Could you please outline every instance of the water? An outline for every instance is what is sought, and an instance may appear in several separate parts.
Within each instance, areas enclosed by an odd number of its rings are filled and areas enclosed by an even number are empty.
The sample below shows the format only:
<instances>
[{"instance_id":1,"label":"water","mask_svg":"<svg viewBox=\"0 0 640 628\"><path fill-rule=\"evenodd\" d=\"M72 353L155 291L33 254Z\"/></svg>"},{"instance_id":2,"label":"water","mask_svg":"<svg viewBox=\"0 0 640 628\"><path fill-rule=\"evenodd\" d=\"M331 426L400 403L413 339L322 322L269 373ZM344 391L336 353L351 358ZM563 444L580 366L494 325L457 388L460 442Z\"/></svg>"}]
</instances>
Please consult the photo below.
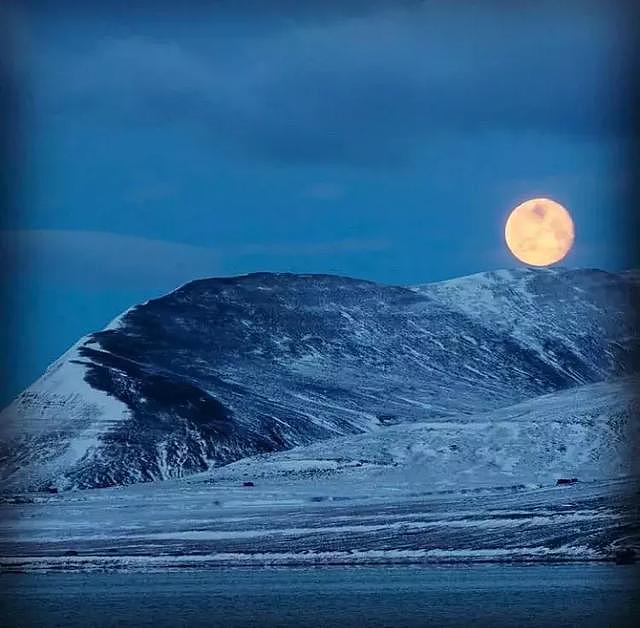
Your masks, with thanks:
<instances>
[{"instance_id":1,"label":"water","mask_svg":"<svg viewBox=\"0 0 640 628\"><path fill-rule=\"evenodd\" d=\"M277 627L303 626L408 627L535 626L574 627L633 626L632 618L640 616L639 569L634 566L590 565L551 565L436 567L236 569L158 573L51 573L15 575L5 574L0 579L4 625L85 627L96 626L203 626L231 628L240 626Z\"/></svg>"}]
</instances>

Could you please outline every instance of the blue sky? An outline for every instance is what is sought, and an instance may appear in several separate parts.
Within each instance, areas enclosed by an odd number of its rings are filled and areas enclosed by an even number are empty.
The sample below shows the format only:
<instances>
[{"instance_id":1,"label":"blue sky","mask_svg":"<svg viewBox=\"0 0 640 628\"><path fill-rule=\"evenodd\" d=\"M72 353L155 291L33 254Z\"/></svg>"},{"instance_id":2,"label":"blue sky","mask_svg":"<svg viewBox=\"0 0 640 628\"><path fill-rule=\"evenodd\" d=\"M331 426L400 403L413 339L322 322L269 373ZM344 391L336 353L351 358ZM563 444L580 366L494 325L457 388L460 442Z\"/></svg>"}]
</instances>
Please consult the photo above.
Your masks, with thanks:
<instances>
[{"instance_id":1,"label":"blue sky","mask_svg":"<svg viewBox=\"0 0 640 628\"><path fill-rule=\"evenodd\" d=\"M193 2L178 11L173 3L139 3L126 10L121 3L25 3L4 16L8 53L2 72L15 89L19 113L15 134L15 209L4 218L2 238L8 354L18 356L6 389L13 395L82 334L101 327L127 306L165 292L192 278L263 270L336 273L392 283L422 283L518 264L503 246L502 227L511 207L532 196L549 196L569 207L576 222L576 245L565 264L618 269L633 264L625 240L630 173L629 136L631 34L627 32L629 17L621 3L557 2L252 2Z\"/></svg>"}]
</instances>

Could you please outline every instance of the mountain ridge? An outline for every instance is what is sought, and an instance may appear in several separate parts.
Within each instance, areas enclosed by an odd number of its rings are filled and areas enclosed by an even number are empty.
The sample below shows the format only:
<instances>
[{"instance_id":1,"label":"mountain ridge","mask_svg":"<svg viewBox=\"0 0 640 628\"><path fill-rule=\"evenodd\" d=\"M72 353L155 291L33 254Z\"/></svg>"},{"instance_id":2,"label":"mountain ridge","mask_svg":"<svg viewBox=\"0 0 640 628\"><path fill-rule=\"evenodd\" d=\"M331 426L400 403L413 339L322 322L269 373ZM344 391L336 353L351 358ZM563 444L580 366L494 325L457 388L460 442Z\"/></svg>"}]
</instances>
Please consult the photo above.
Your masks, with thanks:
<instances>
[{"instance_id":1,"label":"mountain ridge","mask_svg":"<svg viewBox=\"0 0 640 628\"><path fill-rule=\"evenodd\" d=\"M381 429L386 425L501 408L544 393L634 372L637 343L631 305L639 295L637 275L594 270L520 269L497 271L420 286L388 286L369 281L324 274L260 273L190 281L168 294L127 309L102 330L82 338L1 414L10 439L4 448L0 465L4 486L12 490L91 488L175 477L201 471L251 455L292 448L326 438Z\"/></svg>"}]
</instances>

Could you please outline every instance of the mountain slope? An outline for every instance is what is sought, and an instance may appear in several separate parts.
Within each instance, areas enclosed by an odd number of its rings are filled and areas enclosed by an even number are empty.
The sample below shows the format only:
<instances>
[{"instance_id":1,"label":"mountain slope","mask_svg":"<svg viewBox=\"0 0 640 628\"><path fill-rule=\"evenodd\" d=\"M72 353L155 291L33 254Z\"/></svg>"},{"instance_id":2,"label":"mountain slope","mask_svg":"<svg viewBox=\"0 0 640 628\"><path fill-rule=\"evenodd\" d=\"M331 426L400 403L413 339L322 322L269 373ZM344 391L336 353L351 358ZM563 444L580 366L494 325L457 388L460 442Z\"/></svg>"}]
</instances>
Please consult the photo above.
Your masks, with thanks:
<instances>
[{"instance_id":1,"label":"mountain slope","mask_svg":"<svg viewBox=\"0 0 640 628\"><path fill-rule=\"evenodd\" d=\"M313 490L318 492L322 484L328 492L351 497L374 490L377 495L416 491L467 490L495 486L554 485L558 478L579 478L581 482L622 477L637 474L640 469L634 448L640 437L640 401L636 393L640 381L634 376L576 387L544 395L510 406L473 415L465 415L439 420L397 425L367 433L334 438L282 452L254 456L190 478L187 483L253 480L260 484L303 485L313 477Z\"/></svg>"},{"instance_id":2,"label":"mountain slope","mask_svg":"<svg viewBox=\"0 0 640 628\"><path fill-rule=\"evenodd\" d=\"M4 490L37 490L48 486L88 488L178 477L259 453L281 450L340 435L361 433L400 423L450 418L508 406L529 398L634 371L638 337L631 305L639 295L637 276L631 273L610 274L599 271L529 270L492 273L412 289L326 275L256 274L231 278L199 280L127 311L112 325L81 340L1 414L4 433L1 468Z\"/></svg>"}]
</instances>

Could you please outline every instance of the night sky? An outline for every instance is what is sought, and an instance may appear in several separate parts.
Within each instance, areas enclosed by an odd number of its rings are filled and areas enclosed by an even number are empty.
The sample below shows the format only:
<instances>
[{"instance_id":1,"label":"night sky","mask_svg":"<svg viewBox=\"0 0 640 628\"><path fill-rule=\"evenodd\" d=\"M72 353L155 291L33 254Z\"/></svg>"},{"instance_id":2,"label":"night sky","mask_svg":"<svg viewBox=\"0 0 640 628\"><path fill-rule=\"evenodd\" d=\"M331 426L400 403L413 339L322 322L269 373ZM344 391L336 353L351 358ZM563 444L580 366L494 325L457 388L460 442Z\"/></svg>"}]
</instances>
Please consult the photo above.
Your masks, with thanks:
<instances>
[{"instance_id":1,"label":"night sky","mask_svg":"<svg viewBox=\"0 0 640 628\"><path fill-rule=\"evenodd\" d=\"M3 351L15 357L2 402L20 390L81 335L102 327L127 306L165 292L195 277L237 274L260 270L334 273L398 284L424 283L492 269L518 266L503 244L503 225L511 208L530 197L549 196L569 208L576 224L576 246L563 265L620 269L632 265L629 251L623 246L629 191L632 39L625 5L613 2L395 2L191 2L179 11L164 3L56 3L55 11L43 3L18 2L3 15L5 50L2 72L16 98L14 208L3 220L4 288L8 295L2 322L10 330Z\"/></svg>"}]
</instances>

